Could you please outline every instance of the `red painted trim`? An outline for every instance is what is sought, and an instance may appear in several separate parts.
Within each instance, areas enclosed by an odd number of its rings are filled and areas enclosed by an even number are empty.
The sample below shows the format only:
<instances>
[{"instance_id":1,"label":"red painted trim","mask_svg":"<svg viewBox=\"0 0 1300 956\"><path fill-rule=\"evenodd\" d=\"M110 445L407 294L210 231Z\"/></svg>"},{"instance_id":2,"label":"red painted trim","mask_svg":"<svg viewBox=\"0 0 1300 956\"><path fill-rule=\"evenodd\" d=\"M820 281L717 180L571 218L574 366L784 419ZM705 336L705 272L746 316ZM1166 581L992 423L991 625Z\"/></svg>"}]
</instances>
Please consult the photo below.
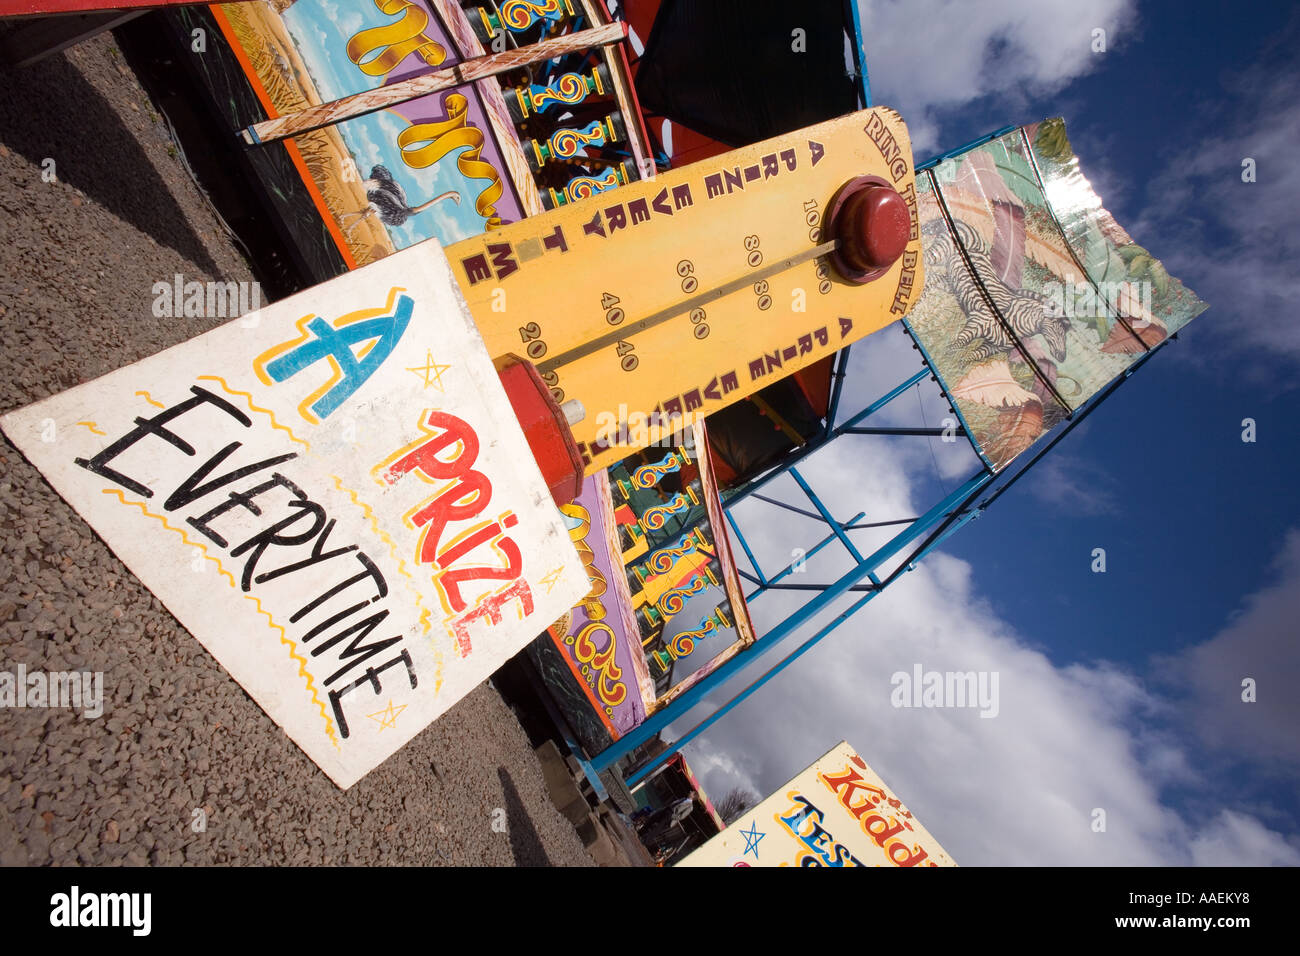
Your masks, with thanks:
<instances>
[{"instance_id":1,"label":"red painted trim","mask_svg":"<svg viewBox=\"0 0 1300 956\"><path fill-rule=\"evenodd\" d=\"M98 12L192 5L200 5L194 0L0 0L0 16L22 16ZM245 0L234 0L234 2L245 2Z\"/></svg>"}]
</instances>

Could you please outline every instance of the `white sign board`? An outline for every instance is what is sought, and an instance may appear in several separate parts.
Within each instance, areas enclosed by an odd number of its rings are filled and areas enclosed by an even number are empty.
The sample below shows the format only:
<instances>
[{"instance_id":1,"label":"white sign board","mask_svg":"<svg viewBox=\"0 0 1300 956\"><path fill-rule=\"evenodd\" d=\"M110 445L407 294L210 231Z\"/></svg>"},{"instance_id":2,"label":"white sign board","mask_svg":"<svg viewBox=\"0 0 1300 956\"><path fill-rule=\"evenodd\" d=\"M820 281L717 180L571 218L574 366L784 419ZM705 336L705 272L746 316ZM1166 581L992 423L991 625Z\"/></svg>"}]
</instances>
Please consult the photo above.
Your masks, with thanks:
<instances>
[{"instance_id":1,"label":"white sign board","mask_svg":"<svg viewBox=\"0 0 1300 956\"><path fill-rule=\"evenodd\" d=\"M114 373L5 416L0 428L126 564L329 776L345 789L387 758L584 597L590 584L438 245L431 240L270 306Z\"/></svg>"},{"instance_id":2,"label":"white sign board","mask_svg":"<svg viewBox=\"0 0 1300 956\"><path fill-rule=\"evenodd\" d=\"M924 867L957 866L947 853L848 743L843 742L677 864L681 866L831 866Z\"/></svg>"}]
</instances>

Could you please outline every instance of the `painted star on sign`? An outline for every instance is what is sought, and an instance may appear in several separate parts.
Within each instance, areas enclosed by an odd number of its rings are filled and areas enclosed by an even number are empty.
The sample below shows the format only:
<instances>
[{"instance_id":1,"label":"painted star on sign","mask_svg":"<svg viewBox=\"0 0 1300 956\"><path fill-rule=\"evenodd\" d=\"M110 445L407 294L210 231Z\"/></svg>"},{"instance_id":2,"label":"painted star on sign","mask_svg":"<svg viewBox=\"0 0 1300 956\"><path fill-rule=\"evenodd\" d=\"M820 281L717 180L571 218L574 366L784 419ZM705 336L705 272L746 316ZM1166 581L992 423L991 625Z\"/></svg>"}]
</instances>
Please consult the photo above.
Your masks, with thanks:
<instances>
[{"instance_id":1,"label":"painted star on sign","mask_svg":"<svg viewBox=\"0 0 1300 956\"><path fill-rule=\"evenodd\" d=\"M395 728L395 723L398 716L405 710L407 705L403 705L395 707L391 698L388 707L381 711L374 714L368 715L368 719L375 720L380 723L380 733L384 729L390 727Z\"/></svg>"},{"instance_id":2,"label":"painted star on sign","mask_svg":"<svg viewBox=\"0 0 1300 956\"><path fill-rule=\"evenodd\" d=\"M758 844L766 834L758 831L754 820L749 831L742 829L740 831L746 842L746 848L742 856L747 854L752 851L758 860L758 856L757 848Z\"/></svg>"},{"instance_id":3,"label":"painted star on sign","mask_svg":"<svg viewBox=\"0 0 1300 956\"><path fill-rule=\"evenodd\" d=\"M545 584L547 588L548 595L554 586L562 575L564 571L563 566L556 568L540 579L540 583Z\"/></svg>"},{"instance_id":4,"label":"painted star on sign","mask_svg":"<svg viewBox=\"0 0 1300 956\"><path fill-rule=\"evenodd\" d=\"M436 386L440 392L446 393L441 378L451 366L438 364L433 360L431 350L426 350L426 364L422 367L412 367L405 369L423 378L423 387Z\"/></svg>"}]
</instances>

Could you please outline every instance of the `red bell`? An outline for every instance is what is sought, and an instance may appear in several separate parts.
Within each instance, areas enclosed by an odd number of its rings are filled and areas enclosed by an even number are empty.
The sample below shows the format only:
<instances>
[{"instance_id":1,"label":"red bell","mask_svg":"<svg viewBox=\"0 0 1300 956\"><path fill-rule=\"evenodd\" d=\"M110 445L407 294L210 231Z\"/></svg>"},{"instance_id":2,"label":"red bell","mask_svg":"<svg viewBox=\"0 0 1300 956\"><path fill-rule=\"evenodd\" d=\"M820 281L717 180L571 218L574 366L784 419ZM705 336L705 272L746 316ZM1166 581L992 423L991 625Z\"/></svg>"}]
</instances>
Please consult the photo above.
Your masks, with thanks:
<instances>
[{"instance_id":1,"label":"red bell","mask_svg":"<svg viewBox=\"0 0 1300 956\"><path fill-rule=\"evenodd\" d=\"M847 281L857 284L865 284L885 274L904 252L911 234L911 223L909 210L903 197L884 180L878 177L864 176L847 182L833 199L829 208L830 233L839 243L831 258L837 272Z\"/></svg>"},{"instance_id":2,"label":"red bell","mask_svg":"<svg viewBox=\"0 0 1300 956\"><path fill-rule=\"evenodd\" d=\"M581 404L575 401L566 402L563 409L556 402L532 363L513 355L507 355L496 361L498 375L535 460L557 506L572 502L581 493L584 471L583 462L570 428L569 412L576 416L572 421L580 421L584 415Z\"/></svg>"}]
</instances>

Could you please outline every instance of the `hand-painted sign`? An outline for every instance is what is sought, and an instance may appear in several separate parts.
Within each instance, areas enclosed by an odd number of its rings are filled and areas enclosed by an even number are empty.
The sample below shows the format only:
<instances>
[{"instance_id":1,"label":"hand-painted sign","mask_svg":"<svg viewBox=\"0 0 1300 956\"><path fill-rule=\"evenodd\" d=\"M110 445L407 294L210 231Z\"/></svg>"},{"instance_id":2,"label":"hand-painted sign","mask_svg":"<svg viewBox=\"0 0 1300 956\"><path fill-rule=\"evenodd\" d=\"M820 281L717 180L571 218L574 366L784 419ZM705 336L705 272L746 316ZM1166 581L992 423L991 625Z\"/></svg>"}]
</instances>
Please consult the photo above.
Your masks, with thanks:
<instances>
[{"instance_id":1,"label":"hand-painted sign","mask_svg":"<svg viewBox=\"0 0 1300 956\"><path fill-rule=\"evenodd\" d=\"M537 364L557 400L579 398L589 415L573 429L592 471L611 466L638 448L663 441L690 420L710 414L902 317L919 295L923 280L911 151L906 126L893 110L877 108L832 120L462 240L447 252L491 354L524 353ZM910 237L900 258L875 281L860 286L840 280L829 262L829 230L823 220L839 188L859 176L874 176L901 194L910 216Z\"/></svg>"},{"instance_id":2,"label":"hand-painted sign","mask_svg":"<svg viewBox=\"0 0 1300 956\"><path fill-rule=\"evenodd\" d=\"M843 742L678 864L684 866L956 866L954 862L896 796L847 743Z\"/></svg>"},{"instance_id":3,"label":"hand-painted sign","mask_svg":"<svg viewBox=\"0 0 1300 956\"><path fill-rule=\"evenodd\" d=\"M918 207L929 282L907 321L981 455L994 469L1001 469L1207 307L1118 225L1083 176L1059 118L1012 131L928 169L917 180Z\"/></svg>"},{"instance_id":4,"label":"hand-painted sign","mask_svg":"<svg viewBox=\"0 0 1300 956\"><path fill-rule=\"evenodd\" d=\"M589 582L436 242L428 242L226 324L189 342L1 418L2 430L148 587L334 781L347 788L439 716L588 592Z\"/></svg>"}]
</instances>

